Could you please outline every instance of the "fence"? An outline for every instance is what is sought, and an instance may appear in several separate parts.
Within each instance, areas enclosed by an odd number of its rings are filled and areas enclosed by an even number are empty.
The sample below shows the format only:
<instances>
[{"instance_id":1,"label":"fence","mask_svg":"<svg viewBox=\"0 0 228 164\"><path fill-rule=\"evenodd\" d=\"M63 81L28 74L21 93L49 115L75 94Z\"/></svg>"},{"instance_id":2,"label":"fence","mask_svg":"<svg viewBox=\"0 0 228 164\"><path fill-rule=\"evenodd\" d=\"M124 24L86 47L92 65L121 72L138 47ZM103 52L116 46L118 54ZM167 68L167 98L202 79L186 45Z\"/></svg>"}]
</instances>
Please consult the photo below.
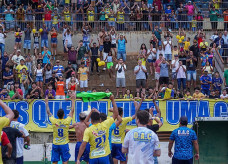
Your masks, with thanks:
<instances>
[{"instance_id":1,"label":"fence","mask_svg":"<svg viewBox=\"0 0 228 164\"><path fill-rule=\"evenodd\" d=\"M15 31L19 26L23 32L26 27L26 24L30 24L30 27L37 29L43 28L43 24L47 24L46 25L49 30L53 27L55 27L59 33L60 32L61 32L65 23L69 25L72 31L76 32L81 31L81 29L84 23L89 24L94 32L99 31L103 28L106 30L110 30L113 26L118 31L152 31L154 30L156 25L160 27L162 31L178 31L180 27L181 28L186 29L184 30L196 32L197 30L202 29L206 31L217 30L224 30L228 28L224 26L224 22L218 21L217 22L203 21L194 22L190 21L116 21L118 20L112 21L76 21L72 20L70 21L66 21L58 20L57 22L51 21L36 20L30 21L25 21L14 20L10 21L5 21L1 22L5 25L5 30L8 31Z\"/></svg>"}]
</instances>

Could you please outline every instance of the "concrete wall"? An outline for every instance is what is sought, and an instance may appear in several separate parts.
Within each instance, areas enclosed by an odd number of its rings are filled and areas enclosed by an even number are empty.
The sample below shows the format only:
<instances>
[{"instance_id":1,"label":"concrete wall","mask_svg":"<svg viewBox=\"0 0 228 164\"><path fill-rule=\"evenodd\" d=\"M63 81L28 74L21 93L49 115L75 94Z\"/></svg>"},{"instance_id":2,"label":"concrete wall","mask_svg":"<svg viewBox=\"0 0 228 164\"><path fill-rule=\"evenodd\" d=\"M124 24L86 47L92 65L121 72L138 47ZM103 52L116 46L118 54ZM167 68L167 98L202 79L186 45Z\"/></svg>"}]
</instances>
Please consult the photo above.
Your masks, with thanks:
<instances>
[{"instance_id":1,"label":"concrete wall","mask_svg":"<svg viewBox=\"0 0 228 164\"><path fill-rule=\"evenodd\" d=\"M35 161L41 161L43 160L45 156L44 157L45 151L44 144L32 144L31 146L31 150L24 150L24 161L34 161L33 164L37 163ZM171 158L168 157L168 142L162 142L160 143L161 151L161 155L158 159L159 163L162 164L171 164ZM46 143L46 156L49 162L51 160L51 156L52 144L48 143L47 145ZM75 157L75 143L69 143L70 151L71 156L70 161L74 161Z\"/></svg>"},{"instance_id":2,"label":"concrete wall","mask_svg":"<svg viewBox=\"0 0 228 164\"><path fill-rule=\"evenodd\" d=\"M125 32L121 34L123 34L125 35L128 41L128 42L126 45L127 52L131 52L130 53L134 52L138 52L142 43L145 43L149 48L149 41L151 38L151 32ZM6 45L6 46L5 50L9 53L13 52L13 46L15 42L14 32L11 32L7 34ZM76 46L77 46L79 41L82 40L82 34L81 33L77 33L72 36L73 45ZM62 34L59 34L58 37L58 47L57 45L58 52L63 52ZM186 34L188 35L186 36L191 38L191 43L194 38L196 34L197 33L189 32ZM98 35L96 34L91 34L91 39L92 37L94 41L98 43L97 41ZM206 32L206 38L208 42L209 40L209 39L212 34L212 32ZM172 33L174 34L173 41L173 45L177 45L177 41L176 37L175 37L177 33ZM49 48L50 46L50 36L49 38ZM32 42L33 43L33 39ZM32 45L33 48L33 44ZM162 38L163 40L163 37ZM23 51L22 52L23 54Z\"/></svg>"}]
</instances>

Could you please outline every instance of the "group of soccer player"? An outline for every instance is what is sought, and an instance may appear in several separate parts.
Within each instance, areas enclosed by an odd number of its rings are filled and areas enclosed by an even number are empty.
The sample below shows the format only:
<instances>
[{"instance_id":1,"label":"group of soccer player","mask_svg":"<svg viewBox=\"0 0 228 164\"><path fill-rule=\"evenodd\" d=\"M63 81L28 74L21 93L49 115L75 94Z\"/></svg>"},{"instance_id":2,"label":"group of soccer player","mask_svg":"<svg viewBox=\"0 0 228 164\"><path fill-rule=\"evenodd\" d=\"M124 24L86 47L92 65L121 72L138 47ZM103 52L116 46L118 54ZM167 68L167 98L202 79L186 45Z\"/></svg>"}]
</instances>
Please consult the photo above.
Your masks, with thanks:
<instances>
[{"instance_id":1,"label":"group of soccer player","mask_svg":"<svg viewBox=\"0 0 228 164\"><path fill-rule=\"evenodd\" d=\"M103 113L100 113L97 109L93 108L87 116L85 112L81 112L79 115L80 122L74 123L70 126L75 108L73 104L68 117L64 119L64 110L59 109L57 113L58 119L51 114L48 103L48 99L45 99L47 113L53 128L53 137L52 156L51 161L55 164L62 160L63 164L67 164L71 156L69 152L69 148L68 141L69 143L68 133L69 129L74 128L76 133L77 142L75 148L75 160L76 164L80 164L82 160L90 164L118 164L118 160L122 164L128 163L131 164L135 163L140 164L152 163L156 162L156 157L160 155L161 151L160 150L158 137L155 132L162 126L161 120L153 116L153 110L152 106L149 110L139 110L141 106L143 99L139 102L134 102L135 110L135 114L131 117L123 117L124 112L123 108L117 107L113 94L110 98L113 107L108 110L114 114L110 117ZM126 129L127 123L135 119L136 119L137 128L130 130L130 131ZM155 108L157 112L157 116L161 116L161 112L154 99ZM153 125L153 121L157 121L156 125ZM71 100L74 101L75 97Z\"/></svg>"}]
</instances>

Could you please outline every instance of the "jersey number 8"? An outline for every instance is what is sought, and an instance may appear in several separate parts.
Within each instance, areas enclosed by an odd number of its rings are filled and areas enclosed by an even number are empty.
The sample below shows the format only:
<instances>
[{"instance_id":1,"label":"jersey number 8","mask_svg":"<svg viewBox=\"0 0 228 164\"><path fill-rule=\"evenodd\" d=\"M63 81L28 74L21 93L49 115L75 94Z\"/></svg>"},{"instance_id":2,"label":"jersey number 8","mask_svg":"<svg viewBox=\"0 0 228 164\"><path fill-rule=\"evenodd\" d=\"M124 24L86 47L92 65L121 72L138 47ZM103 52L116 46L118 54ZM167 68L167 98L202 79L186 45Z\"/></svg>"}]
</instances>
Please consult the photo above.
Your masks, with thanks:
<instances>
[{"instance_id":1,"label":"jersey number 8","mask_svg":"<svg viewBox=\"0 0 228 164\"><path fill-rule=\"evenodd\" d=\"M58 135L59 137L63 137L63 129L58 129Z\"/></svg>"}]
</instances>

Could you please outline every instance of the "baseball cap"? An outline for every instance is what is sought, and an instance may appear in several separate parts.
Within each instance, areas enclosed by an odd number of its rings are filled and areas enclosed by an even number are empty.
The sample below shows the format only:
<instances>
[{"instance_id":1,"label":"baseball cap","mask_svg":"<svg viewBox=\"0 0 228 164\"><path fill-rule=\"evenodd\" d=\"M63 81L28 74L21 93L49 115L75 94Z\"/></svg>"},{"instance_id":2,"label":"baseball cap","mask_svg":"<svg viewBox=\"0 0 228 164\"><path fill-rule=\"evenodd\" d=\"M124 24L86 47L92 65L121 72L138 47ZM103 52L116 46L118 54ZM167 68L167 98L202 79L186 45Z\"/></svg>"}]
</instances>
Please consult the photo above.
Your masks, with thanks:
<instances>
[{"instance_id":1,"label":"baseball cap","mask_svg":"<svg viewBox=\"0 0 228 164\"><path fill-rule=\"evenodd\" d=\"M208 70L204 70L204 72L208 72Z\"/></svg>"},{"instance_id":2,"label":"baseball cap","mask_svg":"<svg viewBox=\"0 0 228 164\"><path fill-rule=\"evenodd\" d=\"M72 64L69 60L68 63L70 66Z\"/></svg>"},{"instance_id":3,"label":"baseball cap","mask_svg":"<svg viewBox=\"0 0 228 164\"><path fill-rule=\"evenodd\" d=\"M75 72L72 72L71 75L75 74Z\"/></svg>"},{"instance_id":4,"label":"baseball cap","mask_svg":"<svg viewBox=\"0 0 228 164\"><path fill-rule=\"evenodd\" d=\"M179 122L180 120L180 124L183 125L187 125L188 123L188 118L185 116L181 116Z\"/></svg>"}]
</instances>

